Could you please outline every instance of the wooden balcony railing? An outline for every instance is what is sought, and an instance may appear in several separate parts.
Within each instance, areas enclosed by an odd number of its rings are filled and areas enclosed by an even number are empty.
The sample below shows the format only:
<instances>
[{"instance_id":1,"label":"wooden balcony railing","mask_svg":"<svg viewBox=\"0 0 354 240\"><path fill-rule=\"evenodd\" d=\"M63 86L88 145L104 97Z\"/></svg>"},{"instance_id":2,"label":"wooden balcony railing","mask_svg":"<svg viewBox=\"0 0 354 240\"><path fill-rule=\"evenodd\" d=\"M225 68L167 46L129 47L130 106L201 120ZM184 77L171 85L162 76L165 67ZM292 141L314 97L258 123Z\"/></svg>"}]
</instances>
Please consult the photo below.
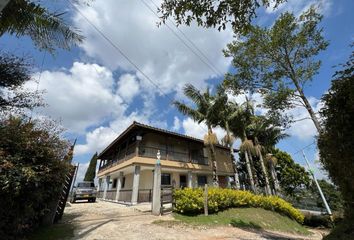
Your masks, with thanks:
<instances>
[{"instance_id":1,"label":"wooden balcony railing","mask_svg":"<svg viewBox=\"0 0 354 240\"><path fill-rule=\"evenodd\" d=\"M142 157L156 158L158 150L160 150L160 155L162 160L168 160L188 163L189 162L204 165L208 165L208 158L201 155L192 155L187 152L167 151L163 149L159 149L155 147L146 146L144 145L140 145L138 151L138 155ZM119 153L116 158L109 162L99 168L99 171L103 171L105 169L109 168L129 159L136 156L136 144L132 144L131 146L128 146L127 150L123 153Z\"/></svg>"}]
</instances>

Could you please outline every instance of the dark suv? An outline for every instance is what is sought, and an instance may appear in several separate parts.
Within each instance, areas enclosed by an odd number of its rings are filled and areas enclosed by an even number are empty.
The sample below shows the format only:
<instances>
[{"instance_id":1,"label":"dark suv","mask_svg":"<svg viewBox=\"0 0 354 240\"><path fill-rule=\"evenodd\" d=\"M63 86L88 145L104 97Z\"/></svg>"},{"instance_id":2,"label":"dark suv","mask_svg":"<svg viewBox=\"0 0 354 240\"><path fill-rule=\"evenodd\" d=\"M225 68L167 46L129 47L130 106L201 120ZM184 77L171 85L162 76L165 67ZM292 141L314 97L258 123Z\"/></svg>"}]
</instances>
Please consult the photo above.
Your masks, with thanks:
<instances>
[{"instance_id":1,"label":"dark suv","mask_svg":"<svg viewBox=\"0 0 354 240\"><path fill-rule=\"evenodd\" d=\"M69 202L73 203L77 200L88 200L88 202L95 202L96 200L96 189L94 183L95 182L79 182L76 187L74 186L72 194L71 201Z\"/></svg>"}]
</instances>

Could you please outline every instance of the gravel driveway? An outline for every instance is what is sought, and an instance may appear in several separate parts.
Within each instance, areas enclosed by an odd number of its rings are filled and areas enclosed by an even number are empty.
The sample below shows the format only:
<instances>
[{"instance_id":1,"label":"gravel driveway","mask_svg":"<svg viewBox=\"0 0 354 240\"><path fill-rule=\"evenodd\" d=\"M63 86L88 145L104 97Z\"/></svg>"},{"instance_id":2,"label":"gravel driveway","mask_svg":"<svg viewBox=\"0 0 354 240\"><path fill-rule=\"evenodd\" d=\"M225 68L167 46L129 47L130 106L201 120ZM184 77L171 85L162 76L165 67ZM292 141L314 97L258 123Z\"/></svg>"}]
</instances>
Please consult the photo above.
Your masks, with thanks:
<instances>
[{"instance_id":1,"label":"gravel driveway","mask_svg":"<svg viewBox=\"0 0 354 240\"><path fill-rule=\"evenodd\" d=\"M148 212L142 212L141 210L147 210L150 206L137 207L141 209L139 210L135 207L129 207L119 204L109 202L99 201L95 203L77 203L69 205L65 209L66 219L74 224L75 228L75 239L138 239L148 240L153 239L181 239L185 240L194 239L204 239L202 240L221 239L305 239L297 236L288 235L286 236L268 232L253 232L231 227L220 227L206 228L200 227L196 228L180 225L175 225L169 226L153 224L152 222L156 220L173 220L172 215L167 215L158 217L152 215ZM317 232L310 239L322 239L321 234Z\"/></svg>"}]
</instances>

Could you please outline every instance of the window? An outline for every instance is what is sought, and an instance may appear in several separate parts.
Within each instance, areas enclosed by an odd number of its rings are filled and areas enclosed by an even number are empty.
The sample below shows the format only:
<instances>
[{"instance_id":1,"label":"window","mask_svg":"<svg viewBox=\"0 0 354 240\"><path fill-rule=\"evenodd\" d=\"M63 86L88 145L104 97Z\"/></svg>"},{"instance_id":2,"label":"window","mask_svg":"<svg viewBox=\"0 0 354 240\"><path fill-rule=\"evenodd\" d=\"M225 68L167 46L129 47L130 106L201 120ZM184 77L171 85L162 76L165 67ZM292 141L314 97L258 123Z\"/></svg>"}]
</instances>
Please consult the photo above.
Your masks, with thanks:
<instances>
[{"instance_id":1,"label":"window","mask_svg":"<svg viewBox=\"0 0 354 240\"><path fill-rule=\"evenodd\" d=\"M122 181L121 185L122 183L121 188L123 188L125 187L125 182L126 178L124 177L123 176Z\"/></svg>"},{"instance_id":2,"label":"window","mask_svg":"<svg viewBox=\"0 0 354 240\"><path fill-rule=\"evenodd\" d=\"M77 187L82 188L86 188L95 187L94 183L92 182L81 182L77 184Z\"/></svg>"},{"instance_id":3,"label":"window","mask_svg":"<svg viewBox=\"0 0 354 240\"><path fill-rule=\"evenodd\" d=\"M116 188L117 186L117 179L116 178L114 179L113 180L112 188Z\"/></svg>"},{"instance_id":4,"label":"window","mask_svg":"<svg viewBox=\"0 0 354 240\"><path fill-rule=\"evenodd\" d=\"M171 185L171 175L168 173L162 173L161 176L161 185Z\"/></svg>"},{"instance_id":5,"label":"window","mask_svg":"<svg viewBox=\"0 0 354 240\"><path fill-rule=\"evenodd\" d=\"M203 175L201 175L197 177L198 185L200 187L205 186L206 183L207 185L207 176Z\"/></svg>"}]
</instances>

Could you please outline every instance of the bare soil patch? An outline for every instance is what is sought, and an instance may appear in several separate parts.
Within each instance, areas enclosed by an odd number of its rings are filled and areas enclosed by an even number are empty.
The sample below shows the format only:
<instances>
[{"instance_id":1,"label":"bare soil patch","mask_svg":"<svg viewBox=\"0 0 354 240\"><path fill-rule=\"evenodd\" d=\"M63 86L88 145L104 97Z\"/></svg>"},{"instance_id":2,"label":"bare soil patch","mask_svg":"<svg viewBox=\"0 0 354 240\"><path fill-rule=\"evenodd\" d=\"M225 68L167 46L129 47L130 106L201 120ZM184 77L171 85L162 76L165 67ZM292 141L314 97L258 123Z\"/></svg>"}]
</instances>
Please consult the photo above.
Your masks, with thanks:
<instances>
[{"instance_id":1,"label":"bare soil patch","mask_svg":"<svg viewBox=\"0 0 354 240\"><path fill-rule=\"evenodd\" d=\"M265 231L257 231L241 229L230 226L228 227L213 227L193 226L177 223L171 215L159 216L161 217L154 216L147 212L143 212L133 207L129 207L119 204L109 202L99 201L95 203L76 203L66 207L63 222L70 223L75 226L74 235L74 239L129 239L141 239L145 240L160 239L181 239L185 240L194 239L206 240L217 239L241 239L245 240L254 239L258 240L265 239L302 239L317 240L322 239L322 235L319 231L311 230L314 234L306 237L289 234Z\"/></svg>"}]
</instances>

